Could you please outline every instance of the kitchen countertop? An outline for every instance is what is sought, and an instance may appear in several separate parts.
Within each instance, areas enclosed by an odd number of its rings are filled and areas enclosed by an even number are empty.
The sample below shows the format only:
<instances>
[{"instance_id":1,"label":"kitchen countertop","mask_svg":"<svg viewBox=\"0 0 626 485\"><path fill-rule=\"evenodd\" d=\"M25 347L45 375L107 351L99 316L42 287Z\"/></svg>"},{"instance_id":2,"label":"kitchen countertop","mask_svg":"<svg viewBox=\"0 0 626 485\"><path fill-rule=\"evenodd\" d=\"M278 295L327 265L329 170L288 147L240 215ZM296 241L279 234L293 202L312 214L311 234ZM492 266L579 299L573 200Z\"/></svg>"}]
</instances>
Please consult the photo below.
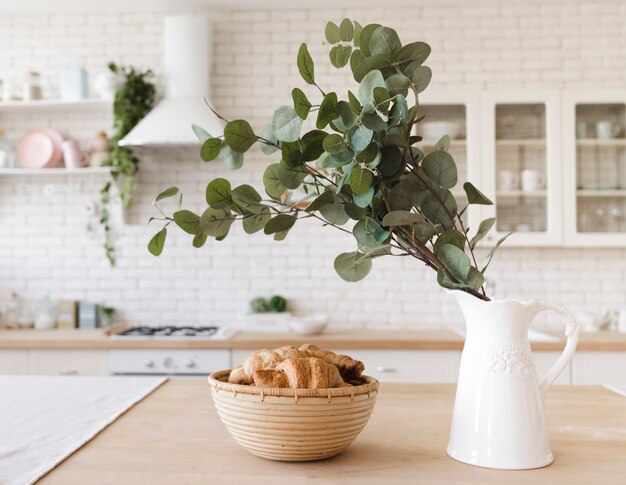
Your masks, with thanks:
<instances>
[{"instance_id":1,"label":"kitchen countertop","mask_svg":"<svg viewBox=\"0 0 626 485\"><path fill-rule=\"evenodd\" d=\"M311 343L324 347L337 349L410 350L462 350L464 339L458 334L450 330L330 330L319 336L302 336L287 332L257 332L243 331L228 341L176 340L114 340L107 336L106 329L84 330L76 330L64 329L43 331L33 330L0 330L0 348L25 349L99 349L122 348L171 348L194 349L254 349ZM626 333L613 332L581 333L577 351L626 351ZM565 341L557 342L532 342L531 347L535 350L562 350Z\"/></svg>"},{"instance_id":2,"label":"kitchen countertop","mask_svg":"<svg viewBox=\"0 0 626 485\"><path fill-rule=\"evenodd\" d=\"M170 381L146 398L46 476L39 482L46 485L76 483L102 484L107 483L195 484L218 483L255 484L316 484L346 482L353 484L368 483L421 484L442 483L450 484L493 483L501 484L618 483L626 476L626 462L623 455L626 448L626 398L601 387L583 387L555 386L547 395L546 412L555 462L546 468L524 471L506 471L486 469L463 464L450 459L445 453L454 398L454 386L446 384L382 384L373 414L368 425L352 445L343 453L327 460L305 463L286 463L267 461L249 454L237 445L220 421L212 403L209 386L203 381Z\"/></svg>"}]
</instances>

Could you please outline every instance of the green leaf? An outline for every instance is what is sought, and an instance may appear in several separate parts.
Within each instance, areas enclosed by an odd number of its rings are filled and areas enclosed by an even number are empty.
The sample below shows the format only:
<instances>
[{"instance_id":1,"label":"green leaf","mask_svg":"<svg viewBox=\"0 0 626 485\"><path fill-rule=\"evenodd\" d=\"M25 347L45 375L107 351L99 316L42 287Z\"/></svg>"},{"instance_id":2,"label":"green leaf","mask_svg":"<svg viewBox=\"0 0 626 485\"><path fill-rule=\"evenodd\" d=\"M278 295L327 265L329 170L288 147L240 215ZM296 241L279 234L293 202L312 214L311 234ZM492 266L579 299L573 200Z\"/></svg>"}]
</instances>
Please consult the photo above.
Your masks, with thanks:
<instances>
[{"instance_id":1,"label":"green leaf","mask_svg":"<svg viewBox=\"0 0 626 485\"><path fill-rule=\"evenodd\" d=\"M268 235L277 233L287 231L295 224L296 220L296 216L285 214L278 214L272 218L268 221L264 228L264 233Z\"/></svg>"},{"instance_id":2,"label":"green leaf","mask_svg":"<svg viewBox=\"0 0 626 485\"><path fill-rule=\"evenodd\" d=\"M339 27L340 40L347 42L352 41L354 36L354 27L353 22L346 18L342 20L342 21Z\"/></svg>"},{"instance_id":3,"label":"green leaf","mask_svg":"<svg viewBox=\"0 0 626 485\"><path fill-rule=\"evenodd\" d=\"M356 193L353 197L353 200L356 205L361 208L365 208L369 206L372 202L375 191L373 186L368 189L368 191L363 194L357 195Z\"/></svg>"},{"instance_id":4,"label":"green leaf","mask_svg":"<svg viewBox=\"0 0 626 485\"><path fill-rule=\"evenodd\" d=\"M394 186L390 191L389 196L389 210L399 210L410 211L415 206L416 196L418 189L406 181L402 181Z\"/></svg>"},{"instance_id":5,"label":"green leaf","mask_svg":"<svg viewBox=\"0 0 626 485\"><path fill-rule=\"evenodd\" d=\"M360 35L362 31L363 27L356 21L354 21L354 45L358 47L360 44Z\"/></svg>"},{"instance_id":6,"label":"green leaf","mask_svg":"<svg viewBox=\"0 0 626 485\"><path fill-rule=\"evenodd\" d=\"M225 166L232 170L240 169L243 164L243 154L241 153L234 152L228 145L224 143L221 148L220 154L220 158Z\"/></svg>"},{"instance_id":7,"label":"green leaf","mask_svg":"<svg viewBox=\"0 0 626 485\"><path fill-rule=\"evenodd\" d=\"M308 51L306 43L302 43L299 49L297 57L297 66L299 70L300 74L304 81L311 85L315 84L314 73L314 64L312 59Z\"/></svg>"},{"instance_id":8,"label":"green leaf","mask_svg":"<svg viewBox=\"0 0 626 485\"><path fill-rule=\"evenodd\" d=\"M343 186L350 176L353 169L356 165L356 161L350 161L350 163L342 167L342 174L337 183L335 191L338 195L341 191Z\"/></svg>"},{"instance_id":9,"label":"green leaf","mask_svg":"<svg viewBox=\"0 0 626 485\"><path fill-rule=\"evenodd\" d=\"M332 47L329 53L329 57L332 65L337 68L342 68L349 62L352 51L352 47L343 45L337 45Z\"/></svg>"},{"instance_id":10,"label":"green leaf","mask_svg":"<svg viewBox=\"0 0 626 485\"><path fill-rule=\"evenodd\" d=\"M359 49L354 49L350 58L350 67L353 73L357 70L358 66L363 62L365 58L363 54Z\"/></svg>"},{"instance_id":11,"label":"green leaf","mask_svg":"<svg viewBox=\"0 0 626 485\"><path fill-rule=\"evenodd\" d=\"M350 175L350 186L355 195L361 195L365 193L369 190L373 180L373 175L370 170L359 167L355 167L352 171Z\"/></svg>"},{"instance_id":12,"label":"green leaf","mask_svg":"<svg viewBox=\"0 0 626 485\"><path fill-rule=\"evenodd\" d=\"M344 204L344 209L349 218L356 221L363 220L366 216L367 212L362 208L353 203L347 202L349 203Z\"/></svg>"},{"instance_id":13,"label":"green leaf","mask_svg":"<svg viewBox=\"0 0 626 485\"><path fill-rule=\"evenodd\" d=\"M272 122L272 130L276 138L281 141L292 142L297 141L299 138L303 120L292 107L283 105L275 111Z\"/></svg>"},{"instance_id":14,"label":"green leaf","mask_svg":"<svg viewBox=\"0 0 626 485\"><path fill-rule=\"evenodd\" d=\"M366 75L371 71L383 69L387 67L392 66L393 58L391 54L379 54L373 56L364 58L353 71L354 78L357 82L361 82Z\"/></svg>"},{"instance_id":15,"label":"green leaf","mask_svg":"<svg viewBox=\"0 0 626 485\"><path fill-rule=\"evenodd\" d=\"M306 119L312 106L308 99L303 91L298 88L294 88L291 93L295 111L303 120Z\"/></svg>"},{"instance_id":16,"label":"green leaf","mask_svg":"<svg viewBox=\"0 0 626 485\"><path fill-rule=\"evenodd\" d=\"M326 191L321 194L312 202L306 207L305 212L313 212L318 210L327 205L333 204L335 201L333 194L328 191Z\"/></svg>"},{"instance_id":17,"label":"green leaf","mask_svg":"<svg viewBox=\"0 0 626 485\"><path fill-rule=\"evenodd\" d=\"M282 159L285 164L290 167L297 167L302 165L300 144L298 140L294 142L283 142L282 144L281 151Z\"/></svg>"},{"instance_id":18,"label":"green leaf","mask_svg":"<svg viewBox=\"0 0 626 485\"><path fill-rule=\"evenodd\" d=\"M374 96L374 104L377 109L378 114L382 119L381 112L386 113L390 105L390 95L386 88L387 87L375 87L373 92ZM384 117L385 121L387 121L388 117Z\"/></svg>"},{"instance_id":19,"label":"green leaf","mask_svg":"<svg viewBox=\"0 0 626 485\"><path fill-rule=\"evenodd\" d=\"M188 210L181 210L174 213L173 216L174 222L184 231L190 234L195 235L200 234L199 216L192 212Z\"/></svg>"},{"instance_id":20,"label":"green leaf","mask_svg":"<svg viewBox=\"0 0 626 485\"><path fill-rule=\"evenodd\" d=\"M452 282L447 276L445 272L441 268L437 272L437 281L439 285L445 288L453 290L463 290L469 287L464 283L460 283Z\"/></svg>"},{"instance_id":21,"label":"green leaf","mask_svg":"<svg viewBox=\"0 0 626 485\"><path fill-rule=\"evenodd\" d=\"M385 146L381 148L382 158L377 170L384 176L390 178L396 175L400 171L402 170L403 164L403 159L401 151L397 147L389 146Z\"/></svg>"},{"instance_id":22,"label":"green leaf","mask_svg":"<svg viewBox=\"0 0 626 485\"><path fill-rule=\"evenodd\" d=\"M483 285L485 281L484 275L474 267L471 267L468 277L466 281L467 286L478 292Z\"/></svg>"},{"instance_id":23,"label":"green leaf","mask_svg":"<svg viewBox=\"0 0 626 485\"><path fill-rule=\"evenodd\" d=\"M201 127L195 124L192 124L192 129L194 133L198 139L201 143L204 143L207 139L212 138L210 134L205 130Z\"/></svg>"},{"instance_id":24,"label":"green leaf","mask_svg":"<svg viewBox=\"0 0 626 485\"><path fill-rule=\"evenodd\" d=\"M248 122L244 120L234 120L227 124L224 130L224 138L232 150L238 153L245 153L257 140L257 138Z\"/></svg>"},{"instance_id":25,"label":"green leaf","mask_svg":"<svg viewBox=\"0 0 626 485\"><path fill-rule=\"evenodd\" d=\"M261 197L255 189L251 185L244 184L233 189L231 195L233 202L239 206L240 208L255 214L261 213L263 206L261 203Z\"/></svg>"},{"instance_id":26,"label":"green leaf","mask_svg":"<svg viewBox=\"0 0 626 485\"><path fill-rule=\"evenodd\" d=\"M274 135L272 128L272 124L270 123L263 128L260 133L261 138L266 140L271 143L278 144L278 140ZM273 145L267 144L263 142L260 142L262 152L267 155L270 155L276 152L279 148Z\"/></svg>"},{"instance_id":27,"label":"green leaf","mask_svg":"<svg viewBox=\"0 0 626 485\"><path fill-rule=\"evenodd\" d=\"M325 151L332 154L336 154L341 153L346 150L347 146L342 136L337 134L330 134L325 137L323 143L323 147Z\"/></svg>"},{"instance_id":28,"label":"green leaf","mask_svg":"<svg viewBox=\"0 0 626 485\"><path fill-rule=\"evenodd\" d=\"M375 142L370 142L356 157L357 162L363 164L367 164L372 162L376 157L379 152L378 148L378 144Z\"/></svg>"},{"instance_id":29,"label":"green leaf","mask_svg":"<svg viewBox=\"0 0 626 485\"><path fill-rule=\"evenodd\" d=\"M457 207L455 198L448 189L434 188L435 195L429 192L427 192L424 200L421 205L421 211L433 224L442 224L446 225L450 223L456 213Z\"/></svg>"},{"instance_id":30,"label":"green leaf","mask_svg":"<svg viewBox=\"0 0 626 485\"><path fill-rule=\"evenodd\" d=\"M335 119L340 115L338 111L337 105L338 103L337 99L337 95L334 91L330 93L326 94L321 103L320 106L316 123L316 127L319 129L325 128L331 121Z\"/></svg>"},{"instance_id":31,"label":"green leaf","mask_svg":"<svg viewBox=\"0 0 626 485\"><path fill-rule=\"evenodd\" d=\"M243 220L242 223L244 231L248 234L252 234L257 232L264 228L268 222L271 218L270 208L263 206L260 211L256 214L247 215Z\"/></svg>"},{"instance_id":32,"label":"green leaf","mask_svg":"<svg viewBox=\"0 0 626 485\"><path fill-rule=\"evenodd\" d=\"M419 94L426 89L430 82L432 77L432 72L430 68L426 66L418 66L412 75L411 79L414 84L416 89Z\"/></svg>"},{"instance_id":33,"label":"green leaf","mask_svg":"<svg viewBox=\"0 0 626 485\"><path fill-rule=\"evenodd\" d=\"M433 151L449 151L450 143L450 138L448 135L444 135L437 141L433 148Z\"/></svg>"},{"instance_id":34,"label":"green leaf","mask_svg":"<svg viewBox=\"0 0 626 485\"><path fill-rule=\"evenodd\" d=\"M365 149L370 143L373 136L373 132L365 126L361 125L356 128L356 129L350 138L350 142L355 151L361 151Z\"/></svg>"},{"instance_id":35,"label":"green leaf","mask_svg":"<svg viewBox=\"0 0 626 485\"><path fill-rule=\"evenodd\" d=\"M437 235L439 231L435 225L428 221L426 221L413 225L412 228L413 233L421 242L425 243L430 240L433 236Z\"/></svg>"},{"instance_id":36,"label":"green leaf","mask_svg":"<svg viewBox=\"0 0 626 485\"><path fill-rule=\"evenodd\" d=\"M344 204L338 203L331 204L322 206L319 210L320 214L329 222L336 225L342 225L346 223L349 219L349 218L345 211Z\"/></svg>"},{"instance_id":37,"label":"green leaf","mask_svg":"<svg viewBox=\"0 0 626 485\"><path fill-rule=\"evenodd\" d=\"M424 171L430 179L440 186L446 188L451 188L456 185L458 178L457 167L451 155L444 151L433 151L426 156L421 164Z\"/></svg>"},{"instance_id":38,"label":"green leaf","mask_svg":"<svg viewBox=\"0 0 626 485\"><path fill-rule=\"evenodd\" d=\"M339 276L346 281L351 282L356 282L361 280L367 276L371 270L372 266L372 261L368 258L362 259L363 254L358 252L350 252L346 253L343 253L337 256L334 262L334 267Z\"/></svg>"},{"instance_id":39,"label":"green leaf","mask_svg":"<svg viewBox=\"0 0 626 485\"><path fill-rule=\"evenodd\" d=\"M397 134L388 134L385 140L386 145L401 147L400 148L408 147L408 143L406 139L402 136Z\"/></svg>"},{"instance_id":40,"label":"green leaf","mask_svg":"<svg viewBox=\"0 0 626 485\"><path fill-rule=\"evenodd\" d=\"M289 189L294 190L301 186L308 173L308 172L303 169L299 167L294 168L281 164L278 165L277 175L280 182L283 186Z\"/></svg>"},{"instance_id":41,"label":"green leaf","mask_svg":"<svg viewBox=\"0 0 626 485\"><path fill-rule=\"evenodd\" d=\"M396 75L389 76L386 80L386 87L392 97L398 94L406 95L411 82L409 78L402 74L394 74Z\"/></svg>"},{"instance_id":42,"label":"green leaf","mask_svg":"<svg viewBox=\"0 0 626 485\"><path fill-rule=\"evenodd\" d=\"M469 182L465 182L463 187L467 196L468 202L469 204L484 205L493 205L493 202L488 198L481 192L472 184Z\"/></svg>"},{"instance_id":43,"label":"green leaf","mask_svg":"<svg viewBox=\"0 0 626 485\"><path fill-rule=\"evenodd\" d=\"M377 113L373 112L364 113L362 117L362 124L369 129L373 131L382 131L387 129L387 122L383 120L379 117Z\"/></svg>"},{"instance_id":44,"label":"green leaf","mask_svg":"<svg viewBox=\"0 0 626 485\"><path fill-rule=\"evenodd\" d=\"M400 63L411 62L415 62L421 65L428 57L431 51L431 47L427 44L423 42L413 42L404 46L396 53L395 58L396 62Z\"/></svg>"},{"instance_id":45,"label":"green leaf","mask_svg":"<svg viewBox=\"0 0 626 485\"><path fill-rule=\"evenodd\" d=\"M490 218L483 220L480 224L476 234L470 241L470 246L473 250L475 248L478 242L486 236L493 226L496 220L495 218Z\"/></svg>"},{"instance_id":46,"label":"green leaf","mask_svg":"<svg viewBox=\"0 0 626 485\"><path fill-rule=\"evenodd\" d=\"M177 194L179 191L178 187L174 186L167 188L163 191L156 197L155 202L157 202L163 199L171 197Z\"/></svg>"},{"instance_id":47,"label":"green leaf","mask_svg":"<svg viewBox=\"0 0 626 485\"><path fill-rule=\"evenodd\" d=\"M467 279L470 271L471 265L470 259L464 251L451 244L443 244L439 250L438 254L438 258L441 262L454 278L461 282L465 282Z\"/></svg>"},{"instance_id":48,"label":"green leaf","mask_svg":"<svg viewBox=\"0 0 626 485\"><path fill-rule=\"evenodd\" d=\"M372 55L383 54L393 54L400 50L402 45L396 31L387 27L380 27L373 32L369 41L369 50Z\"/></svg>"},{"instance_id":49,"label":"green leaf","mask_svg":"<svg viewBox=\"0 0 626 485\"><path fill-rule=\"evenodd\" d=\"M366 57L372 56L369 47L369 43L373 32L377 30L382 25L378 24L369 24L362 28L359 40L360 49Z\"/></svg>"},{"instance_id":50,"label":"green leaf","mask_svg":"<svg viewBox=\"0 0 626 485\"><path fill-rule=\"evenodd\" d=\"M390 233L374 220L372 218L366 217L366 218L356 223L353 229L353 234L358 243L363 246L374 249L387 245Z\"/></svg>"},{"instance_id":51,"label":"green leaf","mask_svg":"<svg viewBox=\"0 0 626 485\"><path fill-rule=\"evenodd\" d=\"M395 210L387 213L382 221L383 226L389 227L402 226L408 226L423 221L424 217L418 214L406 211L399 210Z\"/></svg>"},{"instance_id":52,"label":"green leaf","mask_svg":"<svg viewBox=\"0 0 626 485\"><path fill-rule=\"evenodd\" d=\"M152 237L148 244L148 249L151 254L155 256L159 256L162 253L164 246L167 234L167 229L163 228L157 233Z\"/></svg>"},{"instance_id":53,"label":"green leaf","mask_svg":"<svg viewBox=\"0 0 626 485\"><path fill-rule=\"evenodd\" d=\"M441 247L445 244L451 244L457 247L461 250L464 250L465 246L466 239L464 235L460 232L456 230L452 229L440 234L437 238L433 246L433 253L437 256Z\"/></svg>"},{"instance_id":54,"label":"green leaf","mask_svg":"<svg viewBox=\"0 0 626 485\"><path fill-rule=\"evenodd\" d=\"M308 132L301 138L300 143L302 149L301 160L304 162L317 160L321 156L324 151L323 145L323 141L326 137L327 133L321 130L313 130Z\"/></svg>"},{"instance_id":55,"label":"green leaf","mask_svg":"<svg viewBox=\"0 0 626 485\"><path fill-rule=\"evenodd\" d=\"M222 143L221 139L215 138L207 138L202 145L200 154L203 161L207 162L215 159L219 156Z\"/></svg>"},{"instance_id":56,"label":"green leaf","mask_svg":"<svg viewBox=\"0 0 626 485\"><path fill-rule=\"evenodd\" d=\"M328 43L334 44L340 41L340 36L339 27L333 22L329 21L326 25L325 32L325 37Z\"/></svg>"},{"instance_id":57,"label":"green leaf","mask_svg":"<svg viewBox=\"0 0 626 485\"><path fill-rule=\"evenodd\" d=\"M214 209L210 207L205 210L205 211L200 218L200 229L209 236L217 238L222 238L227 235L233 222L236 218L231 214L229 209Z\"/></svg>"},{"instance_id":58,"label":"green leaf","mask_svg":"<svg viewBox=\"0 0 626 485\"><path fill-rule=\"evenodd\" d=\"M491 262L497 250L502 243L512 234L514 233L510 232L501 238L496 244L490 251L488 254L486 259L487 261L485 265L481 271L484 274L485 271Z\"/></svg>"},{"instance_id":59,"label":"green leaf","mask_svg":"<svg viewBox=\"0 0 626 485\"><path fill-rule=\"evenodd\" d=\"M349 105L352 112L355 116L357 116L361 113L362 107L360 103L354 94L350 91L348 91L348 93Z\"/></svg>"},{"instance_id":60,"label":"green leaf","mask_svg":"<svg viewBox=\"0 0 626 485\"><path fill-rule=\"evenodd\" d=\"M282 183L278 175L281 168L280 164L276 163L268 166L265 171L263 177L263 181L266 192L272 199L276 200L280 200L282 194L286 191L286 187Z\"/></svg>"},{"instance_id":61,"label":"green leaf","mask_svg":"<svg viewBox=\"0 0 626 485\"><path fill-rule=\"evenodd\" d=\"M333 122L343 133L354 126L356 122L356 116L353 114L348 102L343 101L339 101L337 105L338 112L340 113L340 118L343 126L339 126L338 119L335 119Z\"/></svg>"},{"instance_id":62,"label":"green leaf","mask_svg":"<svg viewBox=\"0 0 626 485\"><path fill-rule=\"evenodd\" d=\"M377 87L385 87L385 82L382 73L377 70L373 70L365 75L360 84L358 98L360 102L363 106L368 105L375 105L374 96L374 89Z\"/></svg>"},{"instance_id":63,"label":"green leaf","mask_svg":"<svg viewBox=\"0 0 626 485\"><path fill-rule=\"evenodd\" d=\"M206 188L206 201L208 205L216 209L224 208L228 207L231 201L231 185L228 180L221 178L217 178L209 183Z\"/></svg>"},{"instance_id":64,"label":"green leaf","mask_svg":"<svg viewBox=\"0 0 626 485\"><path fill-rule=\"evenodd\" d=\"M194 236L192 243L193 247L198 248L202 247L205 243L207 239L207 235L202 232Z\"/></svg>"}]
</instances>

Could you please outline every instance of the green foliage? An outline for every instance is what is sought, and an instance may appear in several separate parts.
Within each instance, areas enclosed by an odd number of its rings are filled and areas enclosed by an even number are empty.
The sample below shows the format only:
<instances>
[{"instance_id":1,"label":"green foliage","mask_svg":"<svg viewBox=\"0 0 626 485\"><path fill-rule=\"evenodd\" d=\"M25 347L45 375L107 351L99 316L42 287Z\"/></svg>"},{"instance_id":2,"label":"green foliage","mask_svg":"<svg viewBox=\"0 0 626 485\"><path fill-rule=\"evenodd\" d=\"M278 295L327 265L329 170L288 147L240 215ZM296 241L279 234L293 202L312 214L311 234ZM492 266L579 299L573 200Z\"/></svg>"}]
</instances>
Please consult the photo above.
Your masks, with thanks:
<instances>
[{"instance_id":1,"label":"green foliage","mask_svg":"<svg viewBox=\"0 0 626 485\"><path fill-rule=\"evenodd\" d=\"M275 296L271 297L268 303L269 311L277 313L285 311L287 306L287 302L285 298L276 294Z\"/></svg>"},{"instance_id":2,"label":"green foliage","mask_svg":"<svg viewBox=\"0 0 626 485\"><path fill-rule=\"evenodd\" d=\"M450 138L444 135L427 154L420 147L419 124L423 118L418 117L419 95L430 83L433 74L425 63L432 50L425 42L402 43L396 31L380 24L361 25L346 18L338 23L327 22L324 34L331 64L338 68L348 68L359 85L342 100L335 91L326 92L316 83L313 60L305 43L299 47L296 62L301 78L319 91L319 96L309 98L298 86L291 90L293 106L283 105L275 111L272 122L256 133L247 121L237 120L227 123L223 136L213 137L197 126L192 127L202 143L201 158L207 162L219 156L230 168L238 168L244 163L244 154L256 143L266 155L277 154L273 162L266 167L262 180L266 195L249 185L234 187L224 178L211 180L206 189L207 207L199 218L192 211L178 210L173 217L164 216L165 226L173 222L193 237L193 245L199 247L210 237L220 241L227 236L233 223L240 220L246 234L261 233L282 241L300 218L311 218L353 234L357 250L340 254L334 261L335 271L346 281L359 281L370 273L373 259L389 255L406 255L416 258L437 272L437 281L442 287L461 290L483 299L488 299L483 290L484 272L496 250L506 237L499 240L479 271L475 248L494 226L494 218L483 221L478 228L467 228L462 217L470 204L492 205L491 201L468 181L463 185L468 203L459 204L450 189L457 188L459 175L453 156L449 153ZM160 253L166 236L157 234L150 244L151 253ZM170 188L157 197L157 201L178 194L177 188ZM316 129L302 133L305 123L315 123Z\"/></svg>"}]
</instances>

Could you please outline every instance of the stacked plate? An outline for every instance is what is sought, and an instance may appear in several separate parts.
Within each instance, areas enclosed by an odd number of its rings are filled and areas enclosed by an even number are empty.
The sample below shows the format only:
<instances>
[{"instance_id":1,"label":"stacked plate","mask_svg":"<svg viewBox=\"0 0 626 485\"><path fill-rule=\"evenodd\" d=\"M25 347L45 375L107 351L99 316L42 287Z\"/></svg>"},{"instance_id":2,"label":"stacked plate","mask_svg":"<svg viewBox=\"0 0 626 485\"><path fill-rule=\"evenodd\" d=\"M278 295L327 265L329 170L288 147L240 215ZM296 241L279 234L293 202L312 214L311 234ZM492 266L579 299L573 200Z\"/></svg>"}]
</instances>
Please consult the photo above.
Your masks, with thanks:
<instances>
[{"instance_id":1,"label":"stacked plate","mask_svg":"<svg viewBox=\"0 0 626 485\"><path fill-rule=\"evenodd\" d=\"M20 140L17 151L17 155L20 165L25 168L52 168L62 166L63 155L61 146L63 141L62 135L58 132L52 129L45 128L39 129L31 130Z\"/></svg>"}]
</instances>

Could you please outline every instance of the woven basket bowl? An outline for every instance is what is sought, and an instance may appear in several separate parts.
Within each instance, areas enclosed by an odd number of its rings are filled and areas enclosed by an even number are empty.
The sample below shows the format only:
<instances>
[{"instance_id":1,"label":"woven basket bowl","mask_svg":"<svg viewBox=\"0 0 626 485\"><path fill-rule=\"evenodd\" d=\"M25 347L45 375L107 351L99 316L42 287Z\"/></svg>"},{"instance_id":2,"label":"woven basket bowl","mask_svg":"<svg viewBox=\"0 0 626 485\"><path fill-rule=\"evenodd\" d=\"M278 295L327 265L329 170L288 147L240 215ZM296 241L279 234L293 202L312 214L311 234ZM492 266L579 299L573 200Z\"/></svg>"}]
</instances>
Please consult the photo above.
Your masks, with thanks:
<instances>
[{"instance_id":1,"label":"woven basket bowl","mask_svg":"<svg viewBox=\"0 0 626 485\"><path fill-rule=\"evenodd\" d=\"M362 385L351 387L327 389L302 389L268 388L232 384L227 382L230 370L212 373L208 379L219 416L237 442L250 453L266 459L280 461L310 461L324 459L338 454L345 450L365 427L373 409L378 391L378 380L363 375L360 379Z\"/></svg>"}]
</instances>

